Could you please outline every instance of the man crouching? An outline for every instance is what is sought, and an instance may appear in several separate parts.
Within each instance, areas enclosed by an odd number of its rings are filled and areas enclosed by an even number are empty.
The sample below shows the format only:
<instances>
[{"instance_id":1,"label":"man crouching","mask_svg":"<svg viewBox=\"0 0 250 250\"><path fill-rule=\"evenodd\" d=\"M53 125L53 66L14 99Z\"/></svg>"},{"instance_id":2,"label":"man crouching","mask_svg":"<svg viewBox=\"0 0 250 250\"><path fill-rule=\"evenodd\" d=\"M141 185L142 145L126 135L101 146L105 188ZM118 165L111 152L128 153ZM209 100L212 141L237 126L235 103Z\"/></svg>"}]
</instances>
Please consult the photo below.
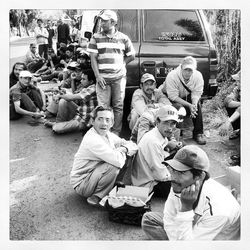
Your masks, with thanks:
<instances>
[{"instance_id":1,"label":"man crouching","mask_svg":"<svg viewBox=\"0 0 250 250\"><path fill-rule=\"evenodd\" d=\"M136 153L138 147L133 142L122 139L110 131L111 128L114 122L114 115L112 109L107 107L97 106L93 113L93 126L85 135L75 156L72 170L70 176L70 181L76 192L82 196L87 198L87 202L91 205L98 206L101 199L109 193L113 187L116 180L117 176L124 165L126 160L126 155L132 155Z\"/></svg>"},{"instance_id":2,"label":"man crouching","mask_svg":"<svg viewBox=\"0 0 250 250\"><path fill-rule=\"evenodd\" d=\"M153 212L145 213L142 220L142 228L148 237L155 240L235 240L239 239L240 227L240 206L228 189L217 182L209 178L209 160L207 155L202 149L195 145L188 145L178 151L172 160L164 162L171 174L171 184L172 188L165 204L164 213Z\"/></svg>"}]
</instances>

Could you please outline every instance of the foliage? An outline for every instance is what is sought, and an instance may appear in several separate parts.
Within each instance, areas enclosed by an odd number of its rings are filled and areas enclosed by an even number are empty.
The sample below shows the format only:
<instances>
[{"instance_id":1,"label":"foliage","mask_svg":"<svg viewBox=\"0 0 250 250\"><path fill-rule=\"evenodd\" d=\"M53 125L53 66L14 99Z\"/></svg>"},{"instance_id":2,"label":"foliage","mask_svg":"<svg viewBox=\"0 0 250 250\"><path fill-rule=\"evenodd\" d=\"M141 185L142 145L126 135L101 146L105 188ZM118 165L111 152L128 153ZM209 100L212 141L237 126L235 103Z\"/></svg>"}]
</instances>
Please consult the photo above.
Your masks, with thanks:
<instances>
[{"instance_id":1,"label":"foliage","mask_svg":"<svg viewBox=\"0 0 250 250\"><path fill-rule=\"evenodd\" d=\"M236 73L240 69L241 55L241 34L240 23L241 19L240 10L232 9L218 9L214 10L205 10L206 15L209 23L210 23L212 35L214 42L218 55L218 61L219 65L217 81L222 82L227 81L232 73Z\"/></svg>"}]
</instances>

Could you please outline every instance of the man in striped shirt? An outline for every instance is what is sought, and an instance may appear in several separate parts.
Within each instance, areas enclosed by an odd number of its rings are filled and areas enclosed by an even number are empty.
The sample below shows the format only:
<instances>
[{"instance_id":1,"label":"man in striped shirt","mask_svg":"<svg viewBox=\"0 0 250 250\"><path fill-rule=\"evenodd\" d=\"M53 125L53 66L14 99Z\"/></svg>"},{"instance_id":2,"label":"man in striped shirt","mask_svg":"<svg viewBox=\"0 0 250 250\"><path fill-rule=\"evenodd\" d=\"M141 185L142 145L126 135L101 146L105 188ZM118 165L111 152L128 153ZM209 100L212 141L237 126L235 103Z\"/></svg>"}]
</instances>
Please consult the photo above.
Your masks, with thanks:
<instances>
[{"instance_id":1,"label":"man in striped shirt","mask_svg":"<svg viewBox=\"0 0 250 250\"><path fill-rule=\"evenodd\" d=\"M91 39L89 44L88 51L90 52L91 60L91 65L96 77L96 88L98 105L107 106L112 106L114 113L114 118L113 133L119 134L122 128L123 104L125 94L126 80L126 64L135 59L135 52L131 41L128 36L120 32L116 28L117 20L117 16L115 12L110 10L104 10L98 15L101 20L101 32L95 33Z\"/></svg>"}]
</instances>

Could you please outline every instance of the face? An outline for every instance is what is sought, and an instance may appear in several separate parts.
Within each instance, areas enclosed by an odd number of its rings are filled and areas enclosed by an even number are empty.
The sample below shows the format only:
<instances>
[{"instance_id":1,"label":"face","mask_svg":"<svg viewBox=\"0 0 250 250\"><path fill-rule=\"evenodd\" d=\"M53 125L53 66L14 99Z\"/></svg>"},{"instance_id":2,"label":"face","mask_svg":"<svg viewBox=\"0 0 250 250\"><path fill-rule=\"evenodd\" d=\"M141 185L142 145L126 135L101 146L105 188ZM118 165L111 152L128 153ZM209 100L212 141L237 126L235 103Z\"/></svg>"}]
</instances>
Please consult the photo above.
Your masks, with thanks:
<instances>
[{"instance_id":1,"label":"face","mask_svg":"<svg viewBox=\"0 0 250 250\"><path fill-rule=\"evenodd\" d=\"M18 78L20 73L20 71L24 70L24 66L20 64L16 64L14 68L14 72L13 70L15 76Z\"/></svg>"},{"instance_id":2,"label":"face","mask_svg":"<svg viewBox=\"0 0 250 250\"><path fill-rule=\"evenodd\" d=\"M161 121L157 123L157 127L159 131L164 138L169 137L172 135L173 131L173 130L176 126L176 121L172 120L168 120L170 121Z\"/></svg>"},{"instance_id":3,"label":"face","mask_svg":"<svg viewBox=\"0 0 250 250\"><path fill-rule=\"evenodd\" d=\"M42 22L40 21L37 22L37 23L40 28L42 26Z\"/></svg>"},{"instance_id":4,"label":"face","mask_svg":"<svg viewBox=\"0 0 250 250\"><path fill-rule=\"evenodd\" d=\"M182 190L187 187L193 184L197 179L196 177L194 180L192 172L188 170L186 171L178 171L174 169L168 165L168 167L167 167L171 175L171 185L175 193L181 193Z\"/></svg>"},{"instance_id":5,"label":"face","mask_svg":"<svg viewBox=\"0 0 250 250\"><path fill-rule=\"evenodd\" d=\"M149 80L141 84L141 87L143 91L147 96L151 96L153 93L156 87L156 83L152 80Z\"/></svg>"},{"instance_id":6,"label":"face","mask_svg":"<svg viewBox=\"0 0 250 250\"><path fill-rule=\"evenodd\" d=\"M30 48L33 53L37 52L36 51L36 46L34 45L33 44Z\"/></svg>"},{"instance_id":7,"label":"face","mask_svg":"<svg viewBox=\"0 0 250 250\"><path fill-rule=\"evenodd\" d=\"M193 73L193 70L189 68L185 68L187 69L182 69L182 75L185 80L189 80Z\"/></svg>"},{"instance_id":8,"label":"face","mask_svg":"<svg viewBox=\"0 0 250 250\"><path fill-rule=\"evenodd\" d=\"M52 24L51 21L48 21L47 24L49 26L53 25Z\"/></svg>"},{"instance_id":9,"label":"face","mask_svg":"<svg viewBox=\"0 0 250 250\"><path fill-rule=\"evenodd\" d=\"M69 59L70 58L73 56L73 52L72 52L68 50L66 50L66 55Z\"/></svg>"},{"instance_id":10,"label":"face","mask_svg":"<svg viewBox=\"0 0 250 250\"><path fill-rule=\"evenodd\" d=\"M112 29L114 26L114 21L110 20L112 19L108 20L105 20L101 19L101 27L103 31L103 32L108 33L111 29L112 31Z\"/></svg>"},{"instance_id":11,"label":"face","mask_svg":"<svg viewBox=\"0 0 250 250\"><path fill-rule=\"evenodd\" d=\"M103 111L99 111L97 112L97 116L94 121L93 124L93 126L99 135L105 136L110 129L113 125L113 115L111 111L105 110Z\"/></svg>"},{"instance_id":12,"label":"face","mask_svg":"<svg viewBox=\"0 0 250 250\"><path fill-rule=\"evenodd\" d=\"M31 77L21 77L20 76L19 81L21 84L22 85L26 86L30 85L31 81Z\"/></svg>"},{"instance_id":13,"label":"face","mask_svg":"<svg viewBox=\"0 0 250 250\"><path fill-rule=\"evenodd\" d=\"M84 88L89 86L91 83L92 82L88 80L88 75L82 74L81 79L81 84Z\"/></svg>"}]
</instances>

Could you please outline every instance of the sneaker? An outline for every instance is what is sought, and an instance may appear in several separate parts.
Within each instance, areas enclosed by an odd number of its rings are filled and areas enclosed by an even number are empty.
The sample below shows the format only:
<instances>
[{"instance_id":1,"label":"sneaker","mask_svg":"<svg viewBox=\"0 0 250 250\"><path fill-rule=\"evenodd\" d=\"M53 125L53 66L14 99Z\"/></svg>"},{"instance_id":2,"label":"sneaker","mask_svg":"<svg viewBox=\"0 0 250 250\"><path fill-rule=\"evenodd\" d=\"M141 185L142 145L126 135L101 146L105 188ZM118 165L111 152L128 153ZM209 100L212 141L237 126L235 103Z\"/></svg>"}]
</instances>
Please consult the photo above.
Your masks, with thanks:
<instances>
[{"instance_id":1,"label":"sneaker","mask_svg":"<svg viewBox=\"0 0 250 250\"><path fill-rule=\"evenodd\" d=\"M98 207L101 205L99 203L101 200L102 199L97 196L93 195L87 198L87 202L89 205Z\"/></svg>"},{"instance_id":2,"label":"sneaker","mask_svg":"<svg viewBox=\"0 0 250 250\"><path fill-rule=\"evenodd\" d=\"M205 145L206 143L206 142L205 138L203 134L196 134L198 135L194 135L193 138L199 145Z\"/></svg>"}]
</instances>

